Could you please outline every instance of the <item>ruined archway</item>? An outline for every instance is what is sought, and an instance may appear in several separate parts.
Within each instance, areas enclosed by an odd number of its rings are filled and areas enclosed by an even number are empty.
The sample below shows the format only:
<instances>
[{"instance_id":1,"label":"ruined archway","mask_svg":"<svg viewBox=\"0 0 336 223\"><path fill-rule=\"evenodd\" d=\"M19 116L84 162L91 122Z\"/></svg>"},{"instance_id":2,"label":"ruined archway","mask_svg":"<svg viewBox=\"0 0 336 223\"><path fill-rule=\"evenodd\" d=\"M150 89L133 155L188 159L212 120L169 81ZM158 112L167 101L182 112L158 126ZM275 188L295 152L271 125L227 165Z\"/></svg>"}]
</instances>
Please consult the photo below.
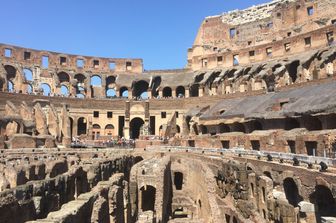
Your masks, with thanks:
<instances>
[{"instance_id":1,"label":"ruined archway","mask_svg":"<svg viewBox=\"0 0 336 223\"><path fill-rule=\"evenodd\" d=\"M58 78L60 83L66 82L70 82L70 78L68 74L65 72L61 72L57 74Z\"/></svg>"},{"instance_id":2,"label":"ruined archway","mask_svg":"<svg viewBox=\"0 0 336 223\"><path fill-rule=\"evenodd\" d=\"M139 80L141 81L137 81L133 86L133 96L135 97L139 97L143 99L147 99L148 97L148 95L147 91L149 86L148 82L143 80Z\"/></svg>"},{"instance_id":3,"label":"ruined archway","mask_svg":"<svg viewBox=\"0 0 336 223\"><path fill-rule=\"evenodd\" d=\"M87 132L87 120L83 117L82 117L78 119L77 128L77 134L78 136L83 135L85 135Z\"/></svg>"},{"instance_id":4,"label":"ruined archway","mask_svg":"<svg viewBox=\"0 0 336 223\"><path fill-rule=\"evenodd\" d=\"M199 95L199 85L197 84L193 84L190 88L190 97L198 97Z\"/></svg>"},{"instance_id":5,"label":"ruined archway","mask_svg":"<svg viewBox=\"0 0 336 223\"><path fill-rule=\"evenodd\" d=\"M51 92L51 88L49 84L45 83L42 83L40 86L40 87L42 91L44 96L50 96Z\"/></svg>"},{"instance_id":6,"label":"ruined archway","mask_svg":"<svg viewBox=\"0 0 336 223\"><path fill-rule=\"evenodd\" d=\"M331 190L327 187L323 185L317 185L314 192L310 195L310 202L314 204L315 206L316 217L317 222L320 222L322 216L327 216L336 217L336 211L335 213L336 207L335 199L332 194Z\"/></svg>"},{"instance_id":7,"label":"ruined archway","mask_svg":"<svg viewBox=\"0 0 336 223\"><path fill-rule=\"evenodd\" d=\"M165 87L164 89L163 87L162 93L163 97L172 97L172 89L169 87Z\"/></svg>"},{"instance_id":8,"label":"ruined archway","mask_svg":"<svg viewBox=\"0 0 336 223\"><path fill-rule=\"evenodd\" d=\"M286 197L289 203L295 207L297 207L299 202L303 199L302 198L299 193L298 187L293 178L287 177L283 182L283 186Z\"/></svg>"},{"instance_id":9,"label":"ruined archway","mask_svg":"<svg viewBox=\"0 0 336 223\"><path fill-rule=\"evenodd\" d=\"M143 125L144 125L144 121L140 118L136 117L138 118L133 118L130 123L130 137L133 139L138 139L140 135L140 130Z\"/></svg>"},{"instance_id":10,"label":"ruined archway","mask_svg":"<svg viewBox=\"0 0 336 223\"><path fill-rule=\"evenodd\" d=\"M128 88L126 87L121 87L119 91L120 93L119 97L120 96L121 97L128 98Z\"/></svg>"}]
</instances>

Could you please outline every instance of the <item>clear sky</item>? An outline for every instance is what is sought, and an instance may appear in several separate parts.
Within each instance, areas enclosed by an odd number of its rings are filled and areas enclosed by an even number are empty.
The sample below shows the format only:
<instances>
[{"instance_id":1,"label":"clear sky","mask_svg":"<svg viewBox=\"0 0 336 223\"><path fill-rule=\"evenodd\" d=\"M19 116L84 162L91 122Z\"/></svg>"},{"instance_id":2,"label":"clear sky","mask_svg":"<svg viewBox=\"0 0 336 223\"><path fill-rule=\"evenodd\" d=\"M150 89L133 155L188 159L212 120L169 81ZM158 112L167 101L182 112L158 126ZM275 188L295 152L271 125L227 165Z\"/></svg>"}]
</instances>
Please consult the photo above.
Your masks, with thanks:
<instances>
[{"instance_id":1,"label":"clear sky","mask_svg":"<svg viewBox=\"0 0 336 223\"><path fill-rule=\"evenodd\" d=\"M0 23L0 42L31 48L82 55L121 58L144 58L144 69L165 69L182 68L186 65L187 57L187 49L192 46L195 37L202 20L207 16L216 15L229 10L240 9L254 5L267 2L267 0L117 0L0 0L1 4Z\"/></svg>"}]
</instances>

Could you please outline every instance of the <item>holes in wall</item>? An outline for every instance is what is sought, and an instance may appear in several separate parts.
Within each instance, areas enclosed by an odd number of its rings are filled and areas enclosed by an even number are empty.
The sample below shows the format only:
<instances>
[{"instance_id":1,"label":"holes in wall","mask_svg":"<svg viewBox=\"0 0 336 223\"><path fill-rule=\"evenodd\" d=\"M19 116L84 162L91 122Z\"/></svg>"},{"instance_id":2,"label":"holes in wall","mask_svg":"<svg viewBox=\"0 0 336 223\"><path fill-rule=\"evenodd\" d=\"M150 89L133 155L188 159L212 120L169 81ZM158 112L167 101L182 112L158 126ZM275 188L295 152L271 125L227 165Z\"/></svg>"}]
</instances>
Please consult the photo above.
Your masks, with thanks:
<instances>
[{"instance_id":1,"label":"holes in wall","mask_svg":"<svg viewBox=\"0 0 336 223\"><path fill-rule=\"evenodd\" d=\"M235 66L239 65L239 55L233 55L233 66Z\"/></svg>"},{"instance_id":2,"label":"holes in wall","mask_svg":"<svg viewBox=\"0 0 336 223\"><path fill-rule=\"evenodd\" d=\"M161 112L161 118L166 118L166 112Z\"/></svg>"},{"instance_id":3,"label":"holes in wall","mask_svg":"<svg viewBox=\"0 0 336 223\"><path fill-rule=\"evenodd\" d=\"M77 126L77 135L79 136L85 134L86 134L87 128L87 120L83 117L82 117L78 119Z\"/></svg>"},{"instance_id":4,"label":"holes in wall","mask_svg":"<svg viewBox=\"0 0 336 223\"><path fill-rule=\"evenodd\" d=\"M217 64L222 64L223 62L223 56L218 56L217 59Z\"/></svg>"},{"instance_id":5,"label":"holes in wall","mask_svg":"<svg viewBox=\"0 0 336 223\"><path fill-rule=\"evenodd\" d=\"M317 152L317 142L315 141L306 141L305 144L308 157L309 156L315 156Z\"/></svg>"},{"instance_id":6,"label":"holes in wall","mask_svg":"<svg viewBox=\"0 0 336 223\"><path fill-rule=\"evenodd\" d=\"M109 69L111 70L115 70L116 65L115 62L109 62Z\"/></svg>"},{"instance_id":7,"label":"holes in wall","mask_svg":"<svg viewBox=\"0 0 336 223\"><path fill-rule=\"evenodd\" d=\"M113 118L113 112L109 111L108 113L107 111L107 118Z\"/></svg>"},{"instance_id":8,"label":"holes in wall","mask_svg":"<svg viewBox=\"0 0 336 223\"><path fill-rule=\"evenodd\" d=\"M99 116L99 111L94 111L93 113L93 117L96 118L100 117Z\"/></svg>"},{"instance_id":9,"label":"holes in wall","mask_svg":"<svg viewBox=\"0 0 336 223\"><path fill-rule=\"evenodd\" d=\"M314 13L314 9L312 5L311 7L307 7L307 14L308 16L312 16Z\"/></svg>"},{"instance_id":10,"label":"holes in wall","mask_svg":"<svg viewBox=\"0 0 336 223\"><path fill-rule=\"evenodd\" d=\"M132 69L132 62L128 61L126 63L126 71L131 71Z\"/></svg>"},{"instance_id":11,"label":"holes in wall","mask_svg":"<svg viewBox=\"0 0 336 223\"><path fill-rule=\"evenodd\" d=\"M228 140L222 140L221 142L223 150L224 149L229 149L230 147L230 141Z\"/></svg>"},{"instance_id":12,"label":"holes in wall","mask_svg":"<svg viewBox=\"0 0 336 223\"><path fill-rule=\"evenodd\" d=\"M24 60L30 60L31 58L31 52L24 52L24 56L23 54L24 58Z\"/></svg>"},{"instance_id":13,"label":"holes in wall","mask_svg":"<svg viewBox=\"0 0 336 223\"><path fill-rule=\"evenodd\" d=\"M291 50L291 43L285 43L284 46L285 51L288 52Z\"/></svg>"},{"instance_id":14,"label":"holes in wall","mask_svg":"<svg viewBox=\"0 0 336 223\"><path fill-rule=\"evenodd\" d=\"M293 154L296 154L296 144L294 140L288 140L287 143L289 148L289 152Z\"/></svg>"},{"instance_id":15,"label":"holes in wall","mask_svg":"<svg viewBox=\"0 0 336 223\"><path fill-rule=\"evenodd\" d=\"M273 52L272 47L268 47L270 48L266 48L266 54L268 57L272 57Z\"/></svg>"},{"instance_id":16,"label":"holes in wall","mask_svg":"<svg viewBox=\"0 0 336 223\"><path fill-rule=\"evenodd\" d=\"M310 47L311 45L311 37L307 37L305 38L304 39L305 45L306 47Z\"/></svg>"},{"instance_id":17,"label":"holes in wall","mask_svg":"<svg viewBox=\"0 0 336 223\"><path fill-rule=\"evenodd\" d=\"M185 95L185 88L182 86L178 86L176 89L176 97L181 98L183 98Z\"/></svg>"},{"instance_id":18,"label":"holes in wall","mask_svg":"<svg viewBox=\"0 0 336 223\"><path fill-rule=\"evenodd\" d=\"M273 27L273 22L269 22L268 24L267 22L267 28L269 28L269 29Z\"/></svg>"},{"instance_id":19,"label":"holes in wall","mask_svg":"<svg viewBox=\"0 0 336 223\"><path fill-rule=\"evenodd\" d=\"M202 67L205 68L208 66L208 59L204 58L206 59L202 59Z\"/></svg>"},{"instance_id":20,"label":"holes in wall","mask_svg":"<svg viewBox=\"0 0 336 223\"><path fill-rule=\"evenodd\" d=\"M174 175L174 183L176 190L182 190L183 182L183 173L179 172L175 172Z\"/></svg>"},{"instance_id":21,"label":"holes in wall","mask_svg":"<svg viewBox=\"0 0 336 223\"><path fill-rule=\"evenodd\" d=\"M66 57L62 57L62 55L59 59L60 65L66 65L67 59Z\"/></svg>"},{"instance_id":22,"label":"holes in wall","mask_svg":"<svg viewBox=\"0 0 336 223\"><path fill-rule=\"evenodd\" d=\"M69 90L67 86L63 85L61 87L61 95L65 96L69 96Z\"/></svg>"},{"instance_id":23,"label":"holes in wall","mask_svg":"<svg viewBox=\"0 0 336 223\"><path fill-rule=\"evenodd\" d=\"M251 60L255 59L255 51L253 50L254 51L249 51L249 56Z\"/></svg>"},{"instance_id":24,"label":"holes in wall","mask_svg":"<svg viewBox=\"0 0 336 223\"><path fill-rule=\"evenodd\" d=\"M91 86L102 86L102 80L100 76L96 75L95 75L91 77Z\"/></svg>"},{"instance_id":25,"label":"holes in wall","mask_svg":"<svg viewBox=\"0 0 336 223\"><path fill-rule=\"evenodd\" d=\"M4 56L9 58L10 57L12 56L12 49L6 48L4 50Z\"/></svg>"},{"instance_id":26,"label":"holes in wall","mask_svg":"<svg viewBox=\"0 0 336 223\"><path fill-rule=\"evenodd\" d=\"M329 45L332 45L330 44L334 43L334 35L332 31L327 33L326 34L327 40Z\"/></svg>"},{"instance_id":27,"label":"holes in wall","mask_svg":"<svg viewBox=\"0 0 336 223\"><path fill-rule=\"evenodd\" d=\"M84 66L84 60L82 59L78 59L77 58L76 63L77 68L83 68Z\"/></svg>"},{"instance_id":28,"label":"holes in wall","mask_svg":"<svg viewBox=\"0 0 336 223\"><path fill-rule=\"evenodd\" d=\"M24 68L23 71L26 81L33 81L33 74L31 70L26 68Z\"/></svg>"},{"instance_id":29,"label":"holes in wall","mask_svg":"<svg viewBox=\"0 0 336 223\"><path fill-rule=\"evenodd\" d=\"M93 68L98 68L99 66L99 60L93 60Z\"/></svg>"},{"instance_id":30,"label":"holes in wall","mask_svg":"<svg viewBox=\"0 0 336 223\"><path fill-rule=\"evenodd\" d=\"M47 56L42 56L42 68L48 68L49 66L49 57Z\"/></svg>"},{"instance_id":31,"label":"holes in wall","mask_svg":"<svg viewBox=\"0 0 336 223\"><path fill-rule=\"evenodd\" d=\"M260 151L260 141L258 140L251 140L251 143L252 149L256 151Z\"/></svg>"},{"instance_id":32,"label":"holes in wall","mask_svg":"<svg viewBox=\"0 0 336 223\"><path fill-rule=\"evenodd\" d=\"M234 38L236 36L237 32L236 28L231 28L229 31L230 38Z\"/></svg>"}]
</instances>

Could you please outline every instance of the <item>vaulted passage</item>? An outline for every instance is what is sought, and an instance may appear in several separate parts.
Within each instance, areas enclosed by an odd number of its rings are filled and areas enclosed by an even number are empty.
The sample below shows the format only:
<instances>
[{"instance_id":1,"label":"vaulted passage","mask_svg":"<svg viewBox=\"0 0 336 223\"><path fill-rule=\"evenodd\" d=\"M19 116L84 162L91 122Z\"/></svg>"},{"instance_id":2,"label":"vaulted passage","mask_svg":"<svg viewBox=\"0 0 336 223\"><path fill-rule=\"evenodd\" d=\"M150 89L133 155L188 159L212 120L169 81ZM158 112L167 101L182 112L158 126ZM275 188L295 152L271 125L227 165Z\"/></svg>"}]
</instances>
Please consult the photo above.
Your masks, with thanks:
<instances>
[{"instance_id":1,"label":"vaulted passage","mask_svg":"<svg viewBox=\"0 0 336 223\"><path fill-rule=\"evenodd\" d=\"M86 134L87 127L87 123L85 118L82 117L78 119L77 134L79 136L83 134Z\"/></svg>"},{"instance_id":2,"label":"vaulted passage","mask_svg":"<svg viewBox=\"0 0 336 223\"><path fill-rule=\"evenodd\" d=\"M299 193L298 188L296 184L292 178L287 178L283 181L283 185L286 197L289 203L295 207L297 207L299 202L303 199L302 198Z\"/></svg>"},{"instance_id":3,"label":"vaulted passage","mask_svg":"<svg viewBox=\"0 0 336 223\"><path fill-rule=\"evenodd\" d=\"M178 190L182 190L183 180L183 173L179 172L175 172L174 175L174 183L177 191Z\"/></svg>"},{"instance_id":4,"label":"vaulted passage","mask_svg":"<svg viewBox=\"0 0 336 223\"><path fill-rule=\"evenodd\" d=\"M155 207L156 190L157 189L152 186L145 186L147 187L142 187L141 190L142 193L141 198L142 204L141 209L144 211L154 211Z\"/></svg>"},{"instance_id":5,"label":"vaulted passage","mask_svg":"<svg viewBox=\"0 0 336 223\"><path fill-rule=\"evenodd\" d=\"M143 125L144 125L144 121L140 118L134 118L130 123L130 136L132 139L136 139L139 138L140 134L140 130Z\"/></svg>"},{"instance_id":6,"label":"vaulted passage","mask_svg":"<svg viewBox=\"0 0 336 223\"><path fill-rule=\"evenodd\" d=\"M317 185L315 188L315 192L313 192L310 196L310 198L311 202L315 204L317 222L321 222L321 221L320 217L325 216L329 216L336 217L336 205L335 200L332 194L330 189L325 186L321 185Z\"/></svg>"}]
</instances>

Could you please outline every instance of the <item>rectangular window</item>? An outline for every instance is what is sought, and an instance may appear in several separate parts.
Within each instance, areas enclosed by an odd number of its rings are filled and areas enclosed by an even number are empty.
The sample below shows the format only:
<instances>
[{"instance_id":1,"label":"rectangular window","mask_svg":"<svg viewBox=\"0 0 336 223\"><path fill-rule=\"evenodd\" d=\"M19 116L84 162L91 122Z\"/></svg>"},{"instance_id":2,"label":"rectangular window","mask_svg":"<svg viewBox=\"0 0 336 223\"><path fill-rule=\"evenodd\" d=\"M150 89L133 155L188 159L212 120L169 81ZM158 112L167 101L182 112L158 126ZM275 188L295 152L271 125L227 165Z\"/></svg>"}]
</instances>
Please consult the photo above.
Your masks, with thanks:
<instances>
[{"instance_id":1,"label":"rectangular window","mask_svg":"<svg viewBox=\"0 0 336 223\"><path fill-rule=\"evenodd\" d=\"M49 57L47 56L42 56L42 68L48 68L49 66Z\"/></svg>"},{"instance_id":2,"label":"rectangular window","mask_svg":"<svg viewBox=\"0 0 336 223\"><path fill-rule=\"evenodd\" d=\"M311 45L311 37L306 37L305 39L304 37L305 45L306 47L310 47Z\"/></svg>"},{"instance_id":3,"label":"rectangular window","mask_svg":"<svg viewBox=\"0 0 336 223\"><path fill-rule=\"evenodd\" d=\"M314 13L314 8L312 6L307 8L307 12L308 16L312 16Z\"/></svg>"},{"instance_id":4,"label":"rectangular window","mask_svg":"<svg viewBox=\"0 0 336 223\"><path fill-rule=\"evenodd\" d=\"M202 59L202 67L207 67L208 61L207 59Z\"/></svg>"},{"instance_id":5,"label":"rectangular window","mask_svg":"<svg viewBox=\"0 0 336 223\"><path fill-rule=\"evenodd\" d=\"M98 118L99 116L99 111L94 111L93 113L93 117Z\"/></svg>"},{"instance_id":6,"label":"rectangular window","mask_svg":"<svg viewBox=\"0 0 336 223\"><path fill-rule=\"evenodd\" d=\"M288 32L287 35L289 37L293 34L290 32Z\"/></svg>"},{"instance_id":7,"label":"rectangular window","mask_svg":"<svg viewBox=\"0 0 336 223\"><path fill-rule=\"evenodd\" d=\"M126 62L126 70L128 71L132 70L132 62Z\"/></svg>"},{"instance_id":8,"label":"rectangular window","mask_svg":"<svg viewBox=\"0 0 336 223\"><path fill-rule=\"evenodd\" d=\"M218 56L217 58L217 62L220 63L224 62L223 61L223 56Z\"/></svg>"},{"instance_id":9,"label":"rectangular window","mask_svg":"<svg viewBox=\"0 0 336 223\"><path fill-rule=\"evenodd\" d=\"M252 41L248 41L248 42L249 47L252 43Z\"/></svg>"},{"instance_id":10,"label":"rectangular window","mask_svg":"<svg viewBox=\"0 0 336 223\"><path fill-rule=\"evenodd\" d=\"M166 112L161 112L161 118L166 118Z\"/></svg>"},{"instance_id":11,"label":"rectangular window","mask_svg":"<svg viewBox=\"0 0 336 223\"><path fill-rule=\"evenodd\" d=\"M83 68L84 66L84 60L82 59L77 59L76 64L78 69L79 68Z\"/></svg>"},{"instance_id":12,"label":"rectangular window","mask_svg":"<svg viewBox=\"0 0 336 223\"><path fill-rule=\"evenodd\" d=\"M239 65L239 55L234 55L233 58L233 65L235 66Z\"/></svg>"},{"instance_id":13,"label":"rectangular window","mask_svg":"<svg viewBox=\"0 0 336 223\"><path fill-rule=\"evenodd\" d=\"M327 40L329 44L330 44L334 42L334 38L332 30L331 32L329 32L325 35L327 35Z\"/></svg>"},{"instance_id":14,"label":"rectangular window","mask_svg":"<svg viewBox=\"0 0 336 223\"><path fill-rule=\"evenodd\" d=\"M24 52L24 60L29 60L31 57L31 53L29 52Z\"/></svg>"},{"instance_id":15,"label":"rectangular window","mask_svg":"<svg viewBox=\"0 0 336 223\"><path fill-rule=\"evenodd\" d=\"M232 28L229 30L230 38L234 38L236 36L236 32L237 33L235 28Z\"/></svg>"},{"instance_id":16,"label":"rectangular window","mask_svg":"<svg viewBox=\"0 0 336 223\"><path fill-rule=\"evenodd\" d=\"M254 59L255 55L255 51L249 51L249 55L250 59Z\"/></svg>"},{"instance_id":17,"label":"rectangular window","mask_svg":"<svg viewBox=\"0 0 336 223\"><path fill-rule=\"evenodd\" d=\"M109 62L109 69L111 70L115 70L115 62Z\"/></svg>"},{"instance_id":18,"label":"rectangular window","mask_svg":"<svg viewBox=\"0 0 336 223\"><path fill-rule=\"evenodd\" d=\"M266 49L266 53L268 57L271 57L272 55L272 47L270 47Z\"/></svg>"},{"instance_id":19,"label":"rectangular window","mask_svg":"<svg viewBox=\"0 0 336 223\"><path fill-rule=\"evenodd\" d=\"M179 112L177 110L175 113L175 117L178 118L179 116Z\"/></svg>"},{"instance_id":20,"label":"rectangular window","mask_svg":"<svg viewBox=\"0 0 336 223\"><path fill-rule=\"evenodd\" d=\"M93 60L93 66L94 68L98 68L99 66L99 60Z\"/></svg>"},{"instance_id":21,"label":"rectangular window","mask_svg":"<svg viewBox=\"0 0 336 223\"><path fill-rule=\"evenodd\" d=\"M291 44L289 43L285 43L284 46L286 52L289 52L291 48Z\"/></svg>"},{"instance_id":22,"label":"rectangular window","mask_svg":"<svg viewBox=\"0 0 336 223\"><path fill-rule=\"evenodd\" d=\"M66 63L66 57L60 57L60 65L65 65Z\"/></svg>"},{"instance_id":23,"label":"rectangular window","mask_svg":"<svg viewBox=\"0 0 336 223\"><path fill-rule=\"evenodd\" d=\"M11 57L12 55L12 50L7 48L6 47L4 54L5 52L5 57Z\"/></svg>"},{"instance_id":24,"label":"rectangular window","mask_svg":"<svg viewBox=\"0 0 336 223\"><path fill-rule=\"evenodd\" d=\"M113 112L107 112L107 118L112 118L113 116Z\"/></svg>"}]
</instances>

